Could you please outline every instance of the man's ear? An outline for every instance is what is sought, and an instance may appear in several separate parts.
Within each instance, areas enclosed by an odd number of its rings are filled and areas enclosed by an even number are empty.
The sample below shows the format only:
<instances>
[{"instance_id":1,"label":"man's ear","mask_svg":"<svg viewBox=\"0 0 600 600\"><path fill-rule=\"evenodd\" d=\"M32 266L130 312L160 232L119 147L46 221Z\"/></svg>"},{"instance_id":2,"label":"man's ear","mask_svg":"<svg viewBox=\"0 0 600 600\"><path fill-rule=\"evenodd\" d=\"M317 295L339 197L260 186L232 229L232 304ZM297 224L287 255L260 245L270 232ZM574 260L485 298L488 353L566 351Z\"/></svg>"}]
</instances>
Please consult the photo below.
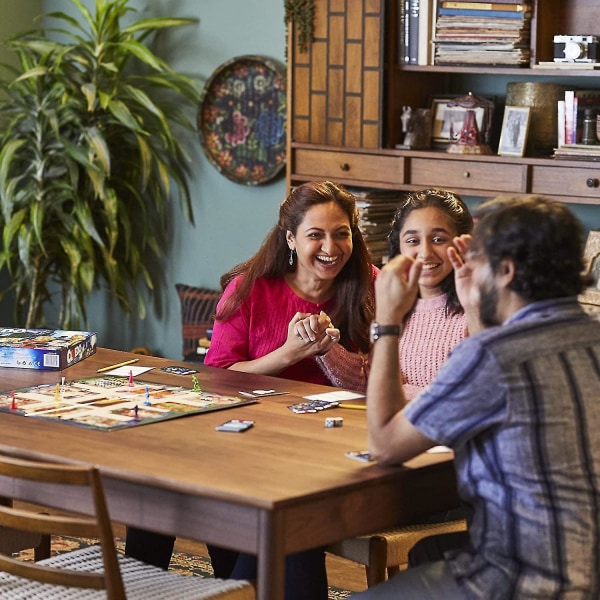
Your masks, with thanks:
<instances>
[{"instance_id":1,"label":"man's ear","mask_svg":"<svg viewBox=\"0 0 600 600\"><path fill-rule=\"evenodd\" d=\"M513 260L509 258L506 258L501 261L499 265L496 274L497 283L503 287L508 288L514 279L516 271L515 266Z\"/></svg>"}]
</instances>

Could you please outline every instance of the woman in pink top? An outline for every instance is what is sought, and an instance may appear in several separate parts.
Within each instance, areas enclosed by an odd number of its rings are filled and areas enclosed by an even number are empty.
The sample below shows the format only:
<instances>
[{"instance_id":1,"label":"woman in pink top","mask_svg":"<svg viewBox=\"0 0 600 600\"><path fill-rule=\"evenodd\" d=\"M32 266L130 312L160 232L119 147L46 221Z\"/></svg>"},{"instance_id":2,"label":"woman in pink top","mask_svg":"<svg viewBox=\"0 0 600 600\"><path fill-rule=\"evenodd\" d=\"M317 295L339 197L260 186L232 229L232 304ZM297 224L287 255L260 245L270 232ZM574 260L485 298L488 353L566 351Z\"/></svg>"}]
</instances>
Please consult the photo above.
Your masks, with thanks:
<instances>
[{"instance_id":1,"label":"woman in pink top","mask_svg":"<svg viewBox=\"0 0 600 600\"><path fill-rule=\"evenodd\" d=\"M370 264L370 256L358 224L359 220L355 197L341 186L325 181L304 184L294 189L280 207L278 221L254 256L226 273L220 281L224 291L217 307L210 348L204 360L206 365L329 385L333 384L317 359L332 355L331 364L335 365L349 357L354 358L360 372L369 350L369 326L374 314L374 280L378 270ZM327 600L328 592L324 548L290 555L286 559L285 600ZM128 528L126 554L164 568L168 568L174 541L174 537ZM215 577L255 580L257 567L255 557L221 548L208 546Z\"/></svg>"},{"instance_id":2,"label":"woman in pink top","mask_svg":"<svg viewBox=\"0 0 600 600\"><path fill-rule=\"evenodd\" d=\"M361 366L369 348L368 329L374 313L373 283L377 269L370 264L369 253L358 225L359 219L354 196L342 187L330 182L310 182L295 188L280 208L278 222L269 233L258 252L250 259L225 274L221 280L224 293L217 307L210 348L204 361L206 365L329 385L334 383L321 368L315 358L324 356L337 346L334 362L342 361L349 354L353 354Z\"/></svg>"},{"instance_id":3,"label":"woman in pink top","mask_svg":"<svg viewBox=\"0 0 600 600\"><path fill-rule=\"evenodd\" d=\"M225 274L221 280L223 295L217 307L210 348L204 360L206 365L329 385L333 384L316 358L332 354L333 365L353 356L361 370L369 350L368 329L374 314L374 279L378 270L370 264L370 256L358 224L359 219L354 196L341 186L326 181L306 183L294 189L280 207L278 222L269 233L258 252L250 259ZM288 556L286 562L285 600L326 600L328 592L324 549L317 549ZM209 546L213 569L221 576L252 580L256 573L256 557Z\"/></svg>"}]
</instances>

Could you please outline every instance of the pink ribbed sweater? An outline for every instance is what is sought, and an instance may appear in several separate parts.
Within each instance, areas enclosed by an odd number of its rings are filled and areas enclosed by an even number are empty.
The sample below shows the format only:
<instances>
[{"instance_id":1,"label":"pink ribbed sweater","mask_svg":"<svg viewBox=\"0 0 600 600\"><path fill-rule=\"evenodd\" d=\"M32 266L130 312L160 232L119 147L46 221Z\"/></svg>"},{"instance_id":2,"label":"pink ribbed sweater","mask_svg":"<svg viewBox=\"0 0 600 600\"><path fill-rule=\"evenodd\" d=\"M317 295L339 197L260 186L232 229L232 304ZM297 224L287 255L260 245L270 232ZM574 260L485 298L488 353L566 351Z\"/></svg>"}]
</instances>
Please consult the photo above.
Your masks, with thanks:
<instances>
[{"instance_id":1,"label":"pink ribbed sweater","mask_svg":"<svg viewBox=\"0 0 600 600\"><path fill-rule=\"evenodd\" d=\"M417 299L414 309L404 324L404 331L399 343L400 363L402 370L404 389L407 399L412 399L432 380L453 347L465 337L467 329L465 314L445 316L446 295L441 295L431 299ZM368 368L366 357L349 353L339 346L334 346L328 354L317 359L334 385L362 392L366 391Z\"/></svg>"}]
</instances>

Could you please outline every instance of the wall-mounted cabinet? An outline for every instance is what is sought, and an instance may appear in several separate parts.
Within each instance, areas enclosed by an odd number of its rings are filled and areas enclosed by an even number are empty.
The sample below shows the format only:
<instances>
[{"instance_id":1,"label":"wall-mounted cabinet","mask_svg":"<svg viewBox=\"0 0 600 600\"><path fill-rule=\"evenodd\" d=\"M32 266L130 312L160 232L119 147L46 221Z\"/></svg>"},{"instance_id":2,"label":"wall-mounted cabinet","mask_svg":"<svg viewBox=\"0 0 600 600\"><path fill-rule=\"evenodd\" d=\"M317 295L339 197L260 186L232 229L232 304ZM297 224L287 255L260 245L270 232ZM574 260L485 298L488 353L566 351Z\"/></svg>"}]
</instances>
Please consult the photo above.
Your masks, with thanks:
<instances>
[{"instance_id":1,"label":"wall-mounted cabinet","mask_svg":"<svg viewBox=\"0 0 600 600\"><path fill-rule=\"evenodd\" d=\"M292 36L289 46L290 87L288 184L328 177L349 185L405 190L429 186L444 186L464 194L487 196L502 193L541 193L577 203L600 203L600 162L555 160L547 156L521 158L492 156L452 155L442 150L419 151L395 149L403 137L400 118L403 106L429 107L432 97L456 93L458 84L466 79L478 81L476 93L485 94L504 78L532 81L548 81L576 87L600 88L600 70L535 68L539 61L552 61L554 34L600 34L600 6L597 0L532 0L531 35L531 59L528 67L458 66L423 66L398 64L398 0L315 0L315 40L306 52L300 52Z\"/></svg>"}]
</instances>

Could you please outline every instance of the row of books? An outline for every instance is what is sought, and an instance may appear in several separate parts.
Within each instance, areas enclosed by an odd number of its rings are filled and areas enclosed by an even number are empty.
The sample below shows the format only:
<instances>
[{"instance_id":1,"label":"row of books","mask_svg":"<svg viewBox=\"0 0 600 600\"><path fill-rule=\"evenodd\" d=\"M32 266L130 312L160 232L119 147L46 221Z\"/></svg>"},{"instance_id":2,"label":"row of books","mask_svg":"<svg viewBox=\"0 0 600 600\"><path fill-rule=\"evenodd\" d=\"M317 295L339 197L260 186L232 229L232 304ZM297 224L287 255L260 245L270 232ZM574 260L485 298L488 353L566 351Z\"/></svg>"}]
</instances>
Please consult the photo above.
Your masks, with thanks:
<instances>
[{"instance_id":1,"label":"row of books","mask_svg":"<svg viewBox=\"0 0 600 600\"><path fill-rule=\"evenodd\" d=\"M564 100L558 100L558 134L557 147L554 152L554 158L574 160L595 160L600 161L600 142L596 137L595 116L600 114L600 89L589 89L573 90L569 89L564 92ZM593 120L592 127L592 136L593 144L582 142L589 142L584 136L584 118L586 109L590 109Z\"/></svg>"},{"instance_id":2,"label":"row of books","mask_svg":"<svg viewBox=\"0 0 600 600\"><path fill-rule=\"evenodd\" d=\"M396 191L376 190L351 188L352 193L356 196L359 216L359 226L371 255L372 262L377 265L382 265L386 263L389 257L388 240L392 220L399 205L404 198L404 194Z\"/></svg>"},{"instance_id":3,"label":"row of books","mask_svg":"<svg viewBox=\"0 0 600 600\"><path fill-rule=\"evenodd\" d=\"M497 2L482 0L398 0L398 43L400 64L430 65L434 64L459 65L472 65L476 64L522 66L530 64L530 35L531 7L530 0L504 0Z\"/></svg>"}]
</instances>

